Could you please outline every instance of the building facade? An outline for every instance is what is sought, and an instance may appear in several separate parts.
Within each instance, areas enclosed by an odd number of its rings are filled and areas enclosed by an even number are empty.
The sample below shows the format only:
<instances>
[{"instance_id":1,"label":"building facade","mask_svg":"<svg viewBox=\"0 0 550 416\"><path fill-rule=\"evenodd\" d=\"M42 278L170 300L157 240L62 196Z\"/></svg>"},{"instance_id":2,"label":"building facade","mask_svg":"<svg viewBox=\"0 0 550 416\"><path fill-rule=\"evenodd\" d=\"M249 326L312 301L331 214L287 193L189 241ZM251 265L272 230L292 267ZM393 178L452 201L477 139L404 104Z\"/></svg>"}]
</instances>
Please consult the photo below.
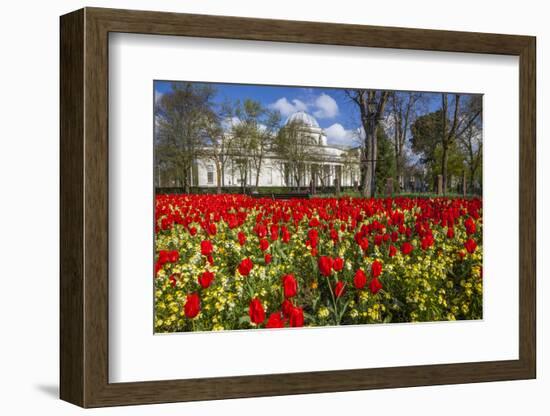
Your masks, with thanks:
<instances>
[{"instance_id":1,"label":"building facade","mask_svg":"<svg viewBox=\"0 0 550 416\"><path fill-rule=\"evenodd\" d=\"M197 159L192 170L191 184L195 187L214 188L218 186L218 176L222 187L257 187L286 187L290 188L325 187L339 186L344 187L355 187L360 181L360 148L350 146L337 146L328 144L327 137L324 131L313 116L303 111L299 111L293 114L285 121L283 129L291 125L300 125L297 139L302 143L300 148L307 155L300 162L300 169L296 169L293 162L281 158L280 154L272 149L268 149L263 156L259 173L246 155L240 154L225 158L223 169L215 159L205 156ZM176 185L169 183L163 183L161 175L156 179L157 184L163 187Z\"/></svg>"}]
</instances>

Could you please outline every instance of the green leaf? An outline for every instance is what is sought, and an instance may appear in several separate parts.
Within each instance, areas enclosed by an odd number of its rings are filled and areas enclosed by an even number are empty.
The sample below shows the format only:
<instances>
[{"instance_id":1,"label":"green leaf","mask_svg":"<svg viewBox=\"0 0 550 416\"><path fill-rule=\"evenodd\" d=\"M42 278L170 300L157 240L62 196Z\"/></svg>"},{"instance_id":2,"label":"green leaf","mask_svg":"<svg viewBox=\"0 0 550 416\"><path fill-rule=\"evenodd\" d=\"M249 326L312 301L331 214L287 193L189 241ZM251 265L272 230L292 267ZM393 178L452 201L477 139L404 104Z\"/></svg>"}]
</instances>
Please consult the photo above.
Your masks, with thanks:
<instances>
[{"instance_id":1,"label":"green leaf","mask_svg":"<svg viewBox=\"0 0 550 416\"><path fill-rule=\"evenodd\" d=\"M345 313L347 309L349 302L349 300L347 301L346 302L341 309L339 317L339 320L341 320Z\"/></svg>"},{"instance_id":2,"label":"green leaf","mask_svg":"<svg viewBox=\"0 0 550 416\"><path fill-rule=\"evenodd\" d=\"M239 324L241 324L241 325L246 323L250 324L250 318L247 314L246 316L241 316L239 319Z\"/></svg>"},{"instance_id":3,"label":"green leaf","mask_svg":"<svg viewBox=\"0 0 550 416\"><path fill-rule=\"evenodd\" d=\"M304 312L304 316L307 320L311 322L315 322L315 317L312 315L308 313Z\"/></svg>"}]
</instances>

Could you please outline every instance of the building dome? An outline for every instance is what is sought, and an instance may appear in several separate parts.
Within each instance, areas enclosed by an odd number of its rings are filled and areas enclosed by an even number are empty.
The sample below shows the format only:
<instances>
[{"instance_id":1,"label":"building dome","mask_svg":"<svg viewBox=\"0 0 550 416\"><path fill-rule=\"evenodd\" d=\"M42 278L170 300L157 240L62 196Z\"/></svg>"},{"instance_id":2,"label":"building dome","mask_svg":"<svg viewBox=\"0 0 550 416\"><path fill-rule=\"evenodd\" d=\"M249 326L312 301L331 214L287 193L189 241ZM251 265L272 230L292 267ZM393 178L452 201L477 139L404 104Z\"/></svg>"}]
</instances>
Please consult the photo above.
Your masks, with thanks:
<instances>
[{"instance_id":1,"label":"building dome","mask_svg":"<svg viewBox=\"0 0 550 416\"><path fill-rule=\"evenodd\" d=\"M303 124L308 127L313 128L320 128L320 127L316 119L311 115L303 111L299 111L294 113L288 117L285 123L285 125L287 125L292 122L298 122Z\"/></svg>"}]
</instances>

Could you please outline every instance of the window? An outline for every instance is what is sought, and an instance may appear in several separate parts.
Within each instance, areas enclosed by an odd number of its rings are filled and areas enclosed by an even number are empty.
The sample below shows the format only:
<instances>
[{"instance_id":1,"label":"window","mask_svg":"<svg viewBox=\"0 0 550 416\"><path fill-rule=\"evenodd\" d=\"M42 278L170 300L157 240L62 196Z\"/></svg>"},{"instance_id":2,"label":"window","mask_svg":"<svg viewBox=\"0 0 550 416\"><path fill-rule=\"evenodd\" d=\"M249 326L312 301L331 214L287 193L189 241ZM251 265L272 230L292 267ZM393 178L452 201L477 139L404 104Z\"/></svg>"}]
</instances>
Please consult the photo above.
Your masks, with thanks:
<instances>
[{"instance_id":1,"label":"window","mask_svg":"<svg viewBox=\"0 0 550 416\"><path fill-rule=\"evenodd\" d=\"M273 171L272 167L268 167L267 169L267 173L266 178L267 185L272 185L273 181Z\"/></svg>"},{"instance_id":2,"label":"window","mask_svg":"<svg viewBox=\"0 0 550 416\"><path fill-rule=\"evenodd\" d=\"M214 166L212 165L207 165L207 184L213 184L214 182Z\"/></svg>"}]
</instances>

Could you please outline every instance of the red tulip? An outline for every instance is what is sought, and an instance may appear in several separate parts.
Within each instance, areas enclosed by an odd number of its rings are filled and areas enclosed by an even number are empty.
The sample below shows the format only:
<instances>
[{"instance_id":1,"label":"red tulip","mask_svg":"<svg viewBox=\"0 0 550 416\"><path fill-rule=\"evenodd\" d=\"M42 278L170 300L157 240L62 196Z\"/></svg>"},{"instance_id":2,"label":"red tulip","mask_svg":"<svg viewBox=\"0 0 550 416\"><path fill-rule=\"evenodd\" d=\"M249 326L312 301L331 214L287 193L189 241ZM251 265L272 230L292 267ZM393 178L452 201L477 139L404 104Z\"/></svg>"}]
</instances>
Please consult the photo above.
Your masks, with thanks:
<instances>
[{"instance_id":1,"label":"red tulip","mask_svg":"<svg viewBox=\"0 0 550 416\"><path fill-rule=\"evenodd\" d=\"M342 270L344 265L344 261L342 258L338 257L334 259L333 264L333 269L338 272Z\"/></svg>"},{"instance_id":2,"label":"red tulip","mask_svg":"<svg viewBox=\"0 0 550 416\"><path fill-rule=\"evenodd\" d=\"M261 238L265 237L267 234L267 227L263 224L257 224L255 228L255 231L258 237Z\"/></svg>"},{"instance_id":3,"label":"red tulip","mask_svg":"<svg viewBox=\"0 0 550 416\"><path fill-rule=\"evenodd\" d=\"M201 254L204 256L208 256L212 254L213 252L213 246L210 240L203 240L201 243Z\"/></svg>"},{"instance_id":4,"label":"red tulip","mask_svg":"<svg viewBox=\"0 0 550 416\"><path fill-rule=\"evenodd\" d=\"M365 237L363 238L361 238L358 243L362 250L365 251L367 250L369 246L369 242L367 238Z\"/></svg>"},{"instance_id":5,"label":"red tulip","mask_svg":"<svg viewBox=\"0 0 550 416\"><path fill-rule=\"evenodd\" d=\"M253 298L255 299L252 299L249 305L249 314L251 322L256 324L260 324L264 322L265 318L265 312L260 300L257 298Z\"/></svg>"},{"instance_id":6,"label":"red tulip","mask_svg":"<svg viewBox=\"0 0 550 416\"><path fill-rule=\"evenodd\" d=\"M363 289L365 286L367 282L367 278L363 270L359 269L358 269L355 274L354 279L354 284L355 288L359 289Z\"/></svg>"},{"instance_id":7,"label":"red tulip","mask_svg":"<svg viewBox=\"0 0 550 416\"><path fill-rule=\"evenodd\" d=\"M317 229L310 229L308 232L308 238L310 242L310 244L312 248L316 248L319 240L319 236L318 231Z\"/></svg>"},{"instance_id":8,"label":"red tulip","mask_svg":"<svg viewBox=\"0 0 550 416\"><path fill-rule=\"evenodd\" d=\"M178 261L179 259L179 253L177 250L173 250L169 252L168 257L169 255L168 260L169 262L174 263Z\"/></svg>"},{"instance_id":9,"label":"red tulip","mask_svg":"<svg viewBox=\"0 0 550 416\"><path fill-rule=\"evenodd\" d=\"M371 268L371 274L373 278L376 278L380 276L382 272L383 267L381 262L377 260L376 260L372 263Z\"/></svg>"},{"instance_id":10,"label":"red tulip","mask_svg":"<svg viewBox=\"0 0 550 416\"><path fill-rule=\"evenodd\" d=\"M282 242L284 243L288 243L290 240L290 234L288 230L285 226L282 226L281 229Z\"/></svg>"},{"instance_id":11,"label":"red tulip","mask_svg":"<svg viewBox=\"0 0 550 416\"><path fill-rule=\"evenodd\" d=\"M172 287L176 287L177 281L175 275L171 275L169 278L170 283Z\"/></svg>"},{"instance_id":12,"label":"red tulip","mask_svg":"<svg viewBox=\"0 0 550 416\"><path fill-rule=\"evenodd\" d=\"M434 239L432 235L430 234L422 238L421 242L421 246L422 250L426 250L430 247L434 245Z\"/></svg>"},{"instance_id":13,"label":"red tulip","mask_svg":"<svg viewBox=\"0 0 550 416\"><path fill-rule=\"evenodd\" d=\"M472 254L476 251L477 245L477 243L472 239L468 239L464 244L465 247L467 251L471 254Z\"/></svg>"},{"instance_id":14,"label":"red tulip","mask_svg":"<svg viewBox=\"0 0 550 416\"><path fill-rule=\"evenodd\" d=\"M464 225L467 233L468 234L470 235L475 233L476 231L476 225L474 221L471 217L467 217L469 218L464 221Z\"/></svg>"},{"instance_id":15,"label":"red tulip","mask_svg":"<svg viewBox=\"0 0 550 416\"><path fill-rule=\"evenodd\" d=\"M208 226L208 232L211 236L215 236L217 233L217 229L215 224L214 223L210 223Z\"/></svg>"},{"instance_id":16,"label":"red tulip","mask_svg":"<svg viewBox=\"0 0 550 416\"><path fill-rule=\"evenodd\" d=\"M252 260L248 258L244 258L241 262L238 267L238 269L239 273L243 276L248 276L254 266Z\"/></svg>"},{"instance_id":17,"label":"red tulip","mask_svg":"<svg viewBox=\"0 0 550 416\"><path fill-rule=\"evenodd\" d=\"M345 289L344 288L344 284L342 281L338 281L335 286L334 289L334 293L336 297L337 298L338 298L343 295Z\"/></svg>"},{"instance_id":18,"label":"red tulip","mask_svg":"<svg viewBox=\"0 0 550 416\"><path fill-rule=\"evenodd\" d=\"M304 320L303 309L298 307L293 307L290 313L290 317L289 322L291 327L302 327L304 324Z\"/></svg>"},{"instance_id":19,"label":"red tulip","mask_svg":"<svg viewBox=\"0 0 550 416\"><path fill-rule=\"evenodd\" d=\"M381 283L378 278L374 277L369 284L369 288L372 294L376 294L380 290L383 288Z\"/></svg>"},{"instance_id":20,"label":"red tulip","mask_svg":"<svg viewBox=\"0 0 550 416\"><path fill-rule=\"evenodd\" d=\"M403 255L407 255L411 253L413 251L414 247L411 243L407 242L404 242L401 247L401 251Z\"/></svg>"},{"instance_id":21,"label":"red tulip","mask_svg":"<svg viewBox=\"0 0 550 416\"><path fill-rule=\"evenodd\" d=\"M205 289L209 287L214 279L214 273L213 273L209 271L205 271L199 276L198 281L201 286L201 287Z\"/></svg>"},{"instance_id":22,"label":"red tulip","mask_svg":"<svg viewBox=\"0 0 550 416\"><path fill-rule=\"evenodd\" d=\"M281 307L282 313L283 311L283 316L288 319L290 317L292 310L294 307L293 303L288 299L285 299L282 304Z\"/></svg>"},{"instance_id":23,"label":"red tulip","mask_svg":"<svg viewBox=\"0 0 550 416\"><path fill-rule=\"evenodd\" d=\"M261 239L259 244L262 251L266 251L269 247L269 243L267 239Z\"/></svg>"},{"instance_id":24,"label":"red tulip","mask_svg":"<svg viewBox=\"0 0 550 416\"><path fill-rule=\"evenodd\" d=\"M270 315L266 324L266 328L283 328L284 326L284 321L281 315L281 312L275 312L271 314Z\"/></svg>"},{"instance_id":25,"label":"red tulip","mask_svg":"<svg viewBox=\"0 0 550 416\"><path fill-rule=\"evenodd\" d=\"M237 237L240 245L243 246L245 245L247 239L245 234L242 231L238 233Z\"/></svg>"},{"instance_id":26,"label":"red tulip","mask_svg":"<svg viewBox=\"0 0 550 416\"><path fill-rule=\"evenodd\" d=\"M184 306L184 311L187 318L195 318L198 314L199 313L201 308L200 305L200 298L198 294L199 293L190 293L192 294L188 294L186 298L186 302Z\"/></svg>"},{"instance_id":27,"label":"red tulip","mask_svg":"<svg viewBox=\"0 0 550 416\"><path fill-rule=\"evenodd\" d=\"M284 291L284 295L287 299L288 298L296 296L297 292L297 282L293 274L287 274L282 277L282 282Z\"/></svg>"},{"instance_id":28,"label":"red tulip","mask_svg":"<svg viewBox=\"0 0 550 416\"><path fill-rule=\"evenodd\" d=\"M330 276L332 270L333 262L332 258L327 256L321 256L318 261L318 266L321 274L326 277Z\"/></svg>"},{"instance_id":29,"label":"red tulip","mask_svg":"<svg viewBox=\"0 0 550 416\"><path fill-rule=\"evenodd\" d=\"M271 263L272 259L272 255L268 253L266 253L264 257L264 262L265 260L266 265Z\"/></svg>"},{"instance_id":30,"label":"red tulip","mask_svg":"<svg viewBox=\"0 0 550 416\"><path fill-rule=\"evenodd\" d=\"M393 257L395 256L397 252L397 248L393 245L390 245L389 250L389 257Z\"/></svg>"}]
</instances>

